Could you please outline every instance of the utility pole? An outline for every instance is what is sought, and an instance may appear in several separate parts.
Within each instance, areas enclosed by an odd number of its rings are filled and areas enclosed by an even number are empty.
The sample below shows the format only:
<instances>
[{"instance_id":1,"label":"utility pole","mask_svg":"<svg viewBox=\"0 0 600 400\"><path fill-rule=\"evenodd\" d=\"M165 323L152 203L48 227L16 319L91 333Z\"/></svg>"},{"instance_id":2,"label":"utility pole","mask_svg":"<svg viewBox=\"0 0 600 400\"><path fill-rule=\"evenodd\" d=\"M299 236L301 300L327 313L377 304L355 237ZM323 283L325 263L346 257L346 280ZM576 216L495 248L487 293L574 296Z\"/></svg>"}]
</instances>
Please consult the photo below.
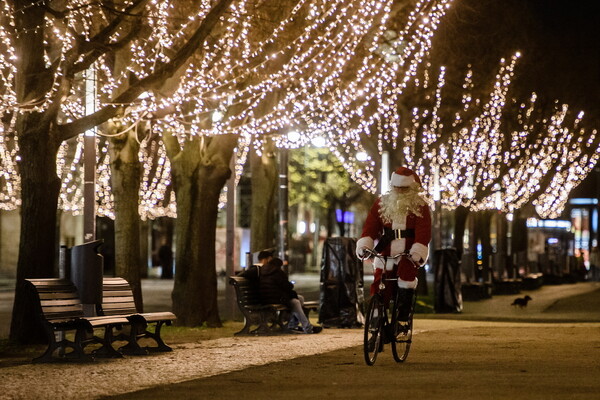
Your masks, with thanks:
<instances>
[{"instance_id":1,"label":"utility pole","mask_svg":"<svg viewBox=\"0 0 600 400\"><path fill-rule=\"evenodd\" d=\"M236 177L235 170L237 155L234 151L230 164L231 176L227 183L227 197L226 220L226 279L235 274L235 268L236 264L235 255L235 248L236 204L236 188L235 181ZM226 316L232 319L235 315L236 305L236 298L233 286L226 283L226 289L225 293L226 297Z\"/></svg>"},{"instance_id":2,"label":"utility pole","mask_svg":"<svg viewBox=\"0 0 600 400\"><path fill-rule=\"evenodd\" d=\"M83 214L84 224L83 239L84 243L94 241L96 237L96 226L95 222L96 210L95 192L96 172L96 129L95 127L85 132L84 137L84 210ZM90 68L85 73L85 109L86 115L90 115L96 111L96 106L95 102L96 96L96 76L94 68Z\"/></svg>"},{"instance_id":3,"label":"utility pole","mask_svg":"<svg viewBox=\"0 0 600 400\"><path fill-rule=\"evenodd\" d=\"M279 242L278 244L280 257L284 263L284 271L289 274L288 255L288 216L289 212L288 205L288 149L284 148L280 148L278 153L279 157L278 163L279 177L278 205L279 213Z\"/></svg>"}]
</instances>

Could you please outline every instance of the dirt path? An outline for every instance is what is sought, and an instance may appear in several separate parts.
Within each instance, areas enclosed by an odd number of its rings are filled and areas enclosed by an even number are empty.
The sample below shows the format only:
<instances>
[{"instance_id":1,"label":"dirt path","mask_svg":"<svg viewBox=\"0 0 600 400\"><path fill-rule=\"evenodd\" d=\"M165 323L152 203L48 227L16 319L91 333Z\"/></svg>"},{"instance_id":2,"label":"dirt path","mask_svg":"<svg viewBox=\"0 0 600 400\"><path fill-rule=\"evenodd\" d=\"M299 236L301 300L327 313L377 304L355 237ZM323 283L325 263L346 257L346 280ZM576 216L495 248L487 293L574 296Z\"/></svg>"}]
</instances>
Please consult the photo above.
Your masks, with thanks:
<instances>
[{"instance_id":1,"label":"dirt path","mask_svg":"<svg viewBox=\"0 0 600 400\"><path fill-rule=\"evenodd\" d=\"M374 368L364 365L361 346L357 346L317 355L253 367L238 371L113 397L114 399L183 398L228 399L351 399L409 398L433 400L445 399L596 399L600 390L600 324L498 323L477 323L466 321L416 320L419 331L415 336L415 342L407 363L395 364L388 347L379 357Z\"/></svg>"}]
</instances>

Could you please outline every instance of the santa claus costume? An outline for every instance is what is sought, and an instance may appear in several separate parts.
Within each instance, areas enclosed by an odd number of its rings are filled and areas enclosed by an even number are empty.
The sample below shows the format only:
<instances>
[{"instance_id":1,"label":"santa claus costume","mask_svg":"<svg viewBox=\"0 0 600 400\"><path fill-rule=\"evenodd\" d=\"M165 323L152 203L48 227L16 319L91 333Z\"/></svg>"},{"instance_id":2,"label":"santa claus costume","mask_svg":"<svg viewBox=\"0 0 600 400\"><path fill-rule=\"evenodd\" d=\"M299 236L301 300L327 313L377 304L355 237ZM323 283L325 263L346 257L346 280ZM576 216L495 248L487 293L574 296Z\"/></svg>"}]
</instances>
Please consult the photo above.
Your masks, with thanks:
<instances>
[{"instance_id":1,"label":"santa claus costume","mask_svg":"<svg viewBox=\"0 0 600 400\"><path fill-rule=\"evenodd\" d=\"M395 255L404 252L410 253L412 259L420 266L424 265L427 261L431 236L431 216L429 207L422 193L422 187L419 177L410 169L403 167L399 167L392 173L390 184L391 188L389 192L379 197L372 207L365 221L361 237L357 242L356 252L358 257L362 258L365 248L373 249L383 256ZM399 294L403 302L411 300L418 282L417 277L417 269L407 258L401 258L399 262L393 259L387 259L385 263L376 257L373 261L375 269L374 281L371 287L371 295L376 294L384 270L386 279L397 277ZM394 289L388 285L385 298L389 301Z\"/></svg>"}]
</instances>

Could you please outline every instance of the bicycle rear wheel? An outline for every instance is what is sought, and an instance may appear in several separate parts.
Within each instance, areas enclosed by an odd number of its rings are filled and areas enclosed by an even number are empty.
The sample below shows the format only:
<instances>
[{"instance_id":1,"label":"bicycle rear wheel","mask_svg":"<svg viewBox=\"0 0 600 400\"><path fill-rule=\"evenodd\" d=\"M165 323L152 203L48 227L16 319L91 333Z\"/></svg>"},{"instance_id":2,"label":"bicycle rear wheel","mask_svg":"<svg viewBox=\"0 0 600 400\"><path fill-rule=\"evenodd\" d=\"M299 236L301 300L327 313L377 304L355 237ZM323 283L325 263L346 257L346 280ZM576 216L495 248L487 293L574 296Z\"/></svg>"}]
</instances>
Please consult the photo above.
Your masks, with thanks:
<instances>
[{"instance_id":1,"label":"bicycle rear wheel","mask_svg":"<svg viewBox=\"0 0 600 400\"><path fill-rule=\"evenodd\" d=\"M383 324L385 319L384 310L384 305L380 295L376 294L371 298L367 312L364 330L364 356L366 364L370 366L374 364L383 341Z\"/></svg>"},{"instance_id":2,"label":"bicycle rear wheel","mask_svg":"<svg viewBox=\"0 0 600 400\"><path fill-rule=\"evenodd\" d=\"M408 321L399 321L399 311L402 306L396 297L392 316L393 336L394 336L391 341L392 354L396 362L404 362L408 356L412 344L413 322L413 317L416 300L416 295L414 295L411 304Z\"/></svg>"}]
</instances>

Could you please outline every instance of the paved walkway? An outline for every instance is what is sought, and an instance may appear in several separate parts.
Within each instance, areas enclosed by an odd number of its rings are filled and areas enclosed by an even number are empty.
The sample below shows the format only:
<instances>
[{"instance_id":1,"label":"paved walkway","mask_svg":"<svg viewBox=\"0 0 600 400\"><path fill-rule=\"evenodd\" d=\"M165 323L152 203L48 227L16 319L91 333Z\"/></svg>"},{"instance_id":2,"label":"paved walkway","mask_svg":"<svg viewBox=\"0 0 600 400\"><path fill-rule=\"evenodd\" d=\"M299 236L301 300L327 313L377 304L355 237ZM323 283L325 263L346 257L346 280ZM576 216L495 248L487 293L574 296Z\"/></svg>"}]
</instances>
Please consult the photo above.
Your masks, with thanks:
<instances>
[{"instance_id":1,"label":"paved walkway","mask_svg":"<svg viewBox=\"0 0 600 400\"><path fill-rule=\"evenodd\" d=\"M103 360L90 364L20 365L1 369L0 399L93 398L118 395L122 398L170 397L175 398L207 398L286 398L293 394L286 391L285 386L293 376L303 376L303 382L315 373L314 365L322 365L314 379L339 382L347 379L346 385L354 391L348 393L336 386L321 394L311 384L295 387L297 398L315 398L327 394L332 398L355 397L374 398L366 386L355 387L361 376L378 370L365 368L361 355L362 330L327 329L319 335L288 335L272 337L232 337L174 345L173 353L113 360ZM511 362L518 362L522 371L543 370L558 357L578 357L578 363L570 367L581 379L598 381L592 375L598 372L600 319L600 282L546 286L528 293L533 299L527 308L519 309L509 305L516 296L499 296L476 302L465 302L463 314L417 315L415 337L420 349L411 354L411 365L419 365L415 380L422 374L440 372L439 366L430 363L428 354L435 353L435 358L447 368L459 367L461 360L466 366L460 379L466 379L465 385L480 384L481 376L489 376L490 381L504 380L487 373L501 365L513 379L523 376L510 371ZM148 310L160 307L163 311L169 302L171 281L144 280L144 293ZM295 277L299 291L313 295L319 277ZM506 386L497 386L505 390L478 397L464 387L454 387L455 396L471 393L467 398L507 398ZM431 385L423 384L422 390L411 395L433 399L456 398L437 393ZM383 374L398 373L389 353L383 353L376 367L381 366ZM263 374L281 375L282 371L284 375L279 384L257 388L255 383L270 381ZM553 382L560 378L559 371L551 370L541 374L544 382ZM560 398L595 398L585 396L600 389L595 382L579 396ZM12 291L0 291L0 303L3 308ZM576 348L578 353L559 355L556 351L557 346L561 349ZM550 398L533 395L529 397L513 393L511 398ZM459 353L439 353L443 345ZM503 353L500 362L492 353L499 350ZM425 375L424 382L438 379ZM472 360L482 358L480 362L470 366ZM224 379L228 382L227 387L220 383ZM340 370L347 371L341 376L337 375ZM350 371L343 365L354 366Z\"/></svg>"}]
</instances>

